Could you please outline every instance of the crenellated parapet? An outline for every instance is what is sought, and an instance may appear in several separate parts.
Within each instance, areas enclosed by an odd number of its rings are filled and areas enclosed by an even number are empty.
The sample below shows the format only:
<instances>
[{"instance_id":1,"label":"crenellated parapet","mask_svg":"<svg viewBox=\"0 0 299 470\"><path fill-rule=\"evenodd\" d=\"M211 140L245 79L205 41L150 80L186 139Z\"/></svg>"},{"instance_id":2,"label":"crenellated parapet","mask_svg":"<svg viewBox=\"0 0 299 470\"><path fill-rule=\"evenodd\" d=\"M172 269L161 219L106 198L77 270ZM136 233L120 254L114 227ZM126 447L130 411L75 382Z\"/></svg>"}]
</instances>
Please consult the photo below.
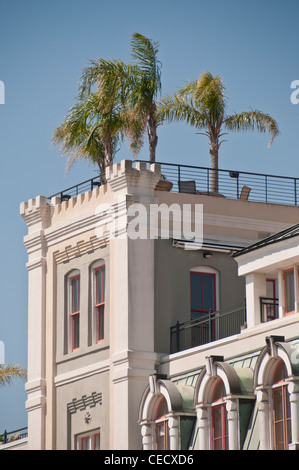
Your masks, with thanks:
<instances>
[{"instance_id":1,"label":"crenellated parapet","mask_svg":"<svg viewBox=\"0 0 299 470\"><path fill-rule=\"evenodd\" d=\"M51 218L51 214L50 207L45 196L38 196L34 199L31 199L26 202L22 202L20 205L20 213L26 223L28 227L28 233L30 233L47 228L49 226Z\"/></svg>"},{"instance_id":2,"label":"crenellated parapet","mask_svg":"<svg viewBox=\"0 0 299 470\"><path fill-rule=\"evenodd\" d=\"M129 160L124 160L119 163L114 164L106 169L106 177L108 183L114 192L118 192L120 194L133 194L137 196L153 196L155 188L161 176L161 169L160 164L155 163L147 165L147 162L137 162L135 169L133 166L133 162Z\"/></svg>"}]
</instances>

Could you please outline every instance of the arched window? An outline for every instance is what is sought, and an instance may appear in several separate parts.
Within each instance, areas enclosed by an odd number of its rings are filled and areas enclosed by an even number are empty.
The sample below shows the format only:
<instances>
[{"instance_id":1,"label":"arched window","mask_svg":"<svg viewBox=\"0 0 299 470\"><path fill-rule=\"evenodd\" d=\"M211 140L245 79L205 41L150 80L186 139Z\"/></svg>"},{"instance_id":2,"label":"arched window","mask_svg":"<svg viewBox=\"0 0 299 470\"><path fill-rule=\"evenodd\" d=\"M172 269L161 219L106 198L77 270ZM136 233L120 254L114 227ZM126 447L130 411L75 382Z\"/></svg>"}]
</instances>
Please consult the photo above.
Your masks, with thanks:
<instances>
[{"instance_id":1,"label":"arched window","mask_svg":"<svg viewBox=\"0 0 299 470\"><path fill-rule=\"evenodd\" d=\"M228 450L228 430L227 417L226 404L223 398L225 395L225 389L223 381L220 378L215 387L213 395L212 412L212 450Z\"/></svg>"},{"instance_id":2,"label":"arched window","mask_svg":"<svg viewBox=\"0 0 299 470\"><path fill-rule=\"evenodd\" d=\"M167 402L164 396L160 401L158 405L155 422L155 426L156 444L155 446L156 450L169 450L169 433L168 420L166 416L167 414Z\"/></svg>"},{"instance_id":3,"label":"arched window","mask_svg":"<svg viewBox=\"0 0 299 470\"><path fill-rule=\"evenodd\" d=\"M105 340L105 302L106 280L106 273L105 264L104 260L99 260L91 265L91 272L92 285L91 291L92 305L90 321L92 334L90 344L100 343Z\"/></svg>"},{"instance_id":4,"label":"arched window","mask_svg":"<svg viewBox=\"0 0 299 470\"><path fill-rule=\"evenodd\" d=\"M167 379L157 379L156 375L149 376L149 385L145 390L142 397L139 410L139 423L141 427L142 441L142 446L144 450L187 450L190 441L195 419L195 412L193 403L194 399L194 388L188 385L180 386ZM184 435L181 434L181 424L184 428Z\"/></svg>"},{"instance_id":5,"label":"arched window","mask_svg":"<svg viewBox=\"0 0 299 470\"><path fill-rule=\"evenodd\" d=\"M80 272L76 270L70 273L67 278L67 287L68 297L67 295L68 303L67 307L68 319L68 346L67 351L73 352L79 350L80 346Z\"/></svg>"},{"instance_id":6,"label":"arched window","mask_svg":"<svg viewBox=\"0 0 299 470\"><path fill-rule=\"evenodd\" d=\"M274 450L287 450L290 442L291 442L291 418L289 394L288 389L288 385L285 381L287 374L286 368L284 363L281 359L277 365L273 377L272 391L273 393L273 424L274 446Z\"/></svg>"},{"instance_id":7,"label":"arched window","mask_svg":"<svg viewBox=\"0 0 299 470\"><path fill-rule=\"evenodd\" d=\"M197 413L198 446L200 450L238 450L242 448L243 442L243 438L241 422L248 420L254 400L253 389L253 371L249 368L242 368L242 374L239 369L224 361L224 358L220 356L210 356L206 358L206 365L202 370L197 380L195 388L195 405ZM240 400L245 400L250 405L247 409L243 409L240 405Z\"/></svg>"},{"instance_id":8,"label":"arched window","mask_svg":"<svg viewBox=\"0 0 299 470\"><path fill-rule=\"evenodd\" d=\"M95 330L96 342L98 343L104 340L104 319L105 297L105 265L102 265L94 269L94 303L95 325Z\"/></svg>"},{"instance_id":9,"label":"arched window","mask_svg":"<svg viewBox=\"0 0 299 470\"><path fill-rule=\"evenodd\" d=\"M260 450L280 450L295 449L299 440L299 429L298 425L299 407L299 367L297 359L298 355L298 348L290 342L286 342L282 336L270 336L266 338L266 347L262 350L255 369L254 386L257 398L258 408L259 426Z\"/></svg>"}]
</instances>

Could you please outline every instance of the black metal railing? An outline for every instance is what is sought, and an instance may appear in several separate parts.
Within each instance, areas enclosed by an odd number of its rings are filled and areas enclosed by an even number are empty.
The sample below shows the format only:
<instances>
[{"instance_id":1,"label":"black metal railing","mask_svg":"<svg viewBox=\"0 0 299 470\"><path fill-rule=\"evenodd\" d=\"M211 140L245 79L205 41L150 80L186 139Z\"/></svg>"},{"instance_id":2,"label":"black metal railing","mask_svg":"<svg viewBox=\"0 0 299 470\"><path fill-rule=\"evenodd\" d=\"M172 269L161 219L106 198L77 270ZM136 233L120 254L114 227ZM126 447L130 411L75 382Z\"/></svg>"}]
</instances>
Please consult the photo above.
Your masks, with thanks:
<instances>
[{"instance_id":1,"label":"black metal railing","mask_svg":"<svg viewBox=\"0 0 299 470\"><path fill-rule=\"evenodd\" d=\"M246 307L245 302L243 302L225 310L206 313L204 313L200 319L192 320L182 323L178 322L170 328L170 352L173 353L185 350L197 346L205 344L240 333L242 327L246 321Z\"/></svg>"},{"instance_id":2,"label":"black metal railing","mask_svg":"<svg viewBox=\"0 0 299 470\"><path fill-rule=\"evenodd\" d=\"M28 436L28 429L29 428L26 427L22 428L12 431L9 432L5 430L3 434L0 434L0 444L5 444L9 442L14 442L20 439L22 439Z\"/></svg>"},{"instance_id":3,"label":"black metal railing","mask_svg":"<svg viewBox=\"0 0 299 470\"><path fill-rule=\"evenodd\" d=\"M166 163L161 163L161 172L167 180L172 181L173 185L172 191L179 193L180 183L184 181L195 183L195 192L211 195L211 174L215 179L215 171L217 172L218 188L218 194L231 199L244 199L252 201L296 206L299 202L299 178L281 176L273 175L221 169L215 170L211 170L210 168Z\"/></svg>"},{"instance_id":4,"label":"black metal railing","mask_svg":"<svg viewBox=\"0 0 299 470\"><path fill-rule=\"evenodd\" d=\"M278 314L279 302L277 298L260 297L260 306L261 322L267 322L278 318Z\"/></svg>"},{"instance_id":5,"label":"black metal railing","mask_svg":"<svg viewBox=\"0 0 299 470\"><path fill-rule=\"evenodd\" d=\"M165 178L173 183L172 192L180 192L181 185L186 181L192 183L192 192L194 192L211 195L211 175L215 176L215 171L217 172L218 188L218 194L231 199L248 199L249 201L298 206L299 200L299 178L247 172L241 171L219 169L214 171L211 168L177 164L157 162L161 165L161 173ZM67 200L101 185L101 178L98 176L61 191L47 198L50 199L56 196L63 200ZM140 159L133 162L145 162ZM244 192L245 187L248 193Z\"/></svg>"},{"instance_id":6,"label":"black metal railing","mask_svg":"<svg viewBox=\"0 0 299 470\"><path fill-rule=\"evenodd\" d=\"M92 191L95 187L101 186L101 178L102 177L98 176L91 179L90 179L78 184L52 195L48 197L48 199L52 199L54 197L58 197L62 200L60 201L68 200L73 197L77 197L80 194L84 193L88 191Z\"/></svg>"}]
</instances>

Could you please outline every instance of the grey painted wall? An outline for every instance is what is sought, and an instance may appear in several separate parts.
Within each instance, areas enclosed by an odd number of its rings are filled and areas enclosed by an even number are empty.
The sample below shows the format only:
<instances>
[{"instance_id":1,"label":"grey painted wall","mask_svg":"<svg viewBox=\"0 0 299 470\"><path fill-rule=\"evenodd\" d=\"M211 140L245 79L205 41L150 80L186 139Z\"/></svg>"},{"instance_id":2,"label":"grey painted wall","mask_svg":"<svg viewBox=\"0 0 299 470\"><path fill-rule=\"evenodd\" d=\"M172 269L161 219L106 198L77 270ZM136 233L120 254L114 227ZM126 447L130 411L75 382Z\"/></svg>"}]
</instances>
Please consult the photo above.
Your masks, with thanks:
<instances>
[{"instance_id":1,"label":"grey painted wall","mask_svg":"<svg viewBox=\"0 0 299 470\"><path fill-rule=\"evenodd\" d=\"M170 346L170 326L174 326L177 321L182 322L190 320L190 271L197 266L207 266L216 269L219 275L219 305L220 309L224 309L243 301L245 297L245 283L244 279L239 277L237 271L237 263L229 254L214 252L212 258L204 259L202 251L189 251L179 248L172 247L172 240L156 240L155 251L155 349L157 352L168 353Z\"/></svg>"},{"instance_id":2,"label":"grey painted wall","mask_svg":"<svg viewBox=\"0 0 299 470\"><path fill-rule=\"evenodd\" d=\"M77 435L96 429L101 431L101 448L109 449L109 372L104 367L102 373L87 373L88 367L107 362L109 355L109 251L106 247L73 259L65 263L58 264L57 268L56 345L56 377L61 377L63 373L70 376L78 371L77 380L68 379L56 387L56 441L57 449L74 449ZM93 278L92 273L94 265L101 260L105 263L106 276L105 303L105 340L96 345L92 333L92 282ZM67 280L69 274L75 270L80 272L80 351L70 352L67 345L68 339Z\"/></svg>"}]
</instances>

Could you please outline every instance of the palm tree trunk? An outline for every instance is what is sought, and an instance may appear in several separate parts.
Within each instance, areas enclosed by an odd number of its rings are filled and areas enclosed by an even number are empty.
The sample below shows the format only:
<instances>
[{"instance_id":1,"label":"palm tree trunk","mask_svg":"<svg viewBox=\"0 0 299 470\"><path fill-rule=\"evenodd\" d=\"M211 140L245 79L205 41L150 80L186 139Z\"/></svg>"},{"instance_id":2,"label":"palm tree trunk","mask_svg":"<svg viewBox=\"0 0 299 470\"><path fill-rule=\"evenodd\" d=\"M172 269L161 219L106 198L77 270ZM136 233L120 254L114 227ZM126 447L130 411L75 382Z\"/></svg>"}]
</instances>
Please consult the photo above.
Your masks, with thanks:
<instances>
[{"instance_id":1,"label":"palm tree trunk","mask_svg":"<svg viewBox=\"0 0 299 470\"><path fill-rule=\"evenodd\" d=\"M210 143L211 168L210 181L210 192L213 193L218 193L219 188L218 167L218 155L219 147L218 138L216 141L216 138L214 142L213 139Z\"/></svg>"},{"instance_id":2,"label":"palm tree trunk","mask_svg":"<svg viewBox=\"0 0 299 470\"><path fill-rule=\"evenodd\" d=\"M154 112L149 114L148 121L148 131L149 147L150 157L149 161L151 162L155 162L156 158L156 149L158 141L157 130L157 125L155 117Z\"/></svg>"},{"instance_id":3,"label":"palm tree trunk","mask_svg":"<svg viewBox=\"0 0 299 470\"><path fill-rule=\"evenodd\" d=\"M102 171L101 178L101 180L102 184L106 184L107 180L106 179L105 172L106 168L112 165L113 163L114 156L113 147L113 143L109 135L104 141L103 139L104 147L104 167Z\"/></svg>"}]
</instances>

